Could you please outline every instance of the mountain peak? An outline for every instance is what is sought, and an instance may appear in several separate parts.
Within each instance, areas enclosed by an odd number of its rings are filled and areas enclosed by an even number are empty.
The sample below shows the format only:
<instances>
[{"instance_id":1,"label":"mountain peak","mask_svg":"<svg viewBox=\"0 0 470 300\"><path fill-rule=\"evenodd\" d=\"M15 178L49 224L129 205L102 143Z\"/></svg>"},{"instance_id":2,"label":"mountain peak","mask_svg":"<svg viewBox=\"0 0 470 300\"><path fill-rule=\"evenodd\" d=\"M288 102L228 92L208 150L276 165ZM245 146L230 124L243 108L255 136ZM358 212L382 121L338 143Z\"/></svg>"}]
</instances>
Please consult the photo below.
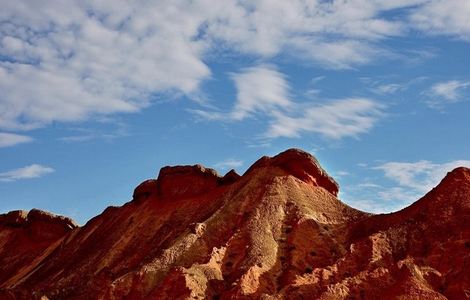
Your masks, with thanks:
<instances>
[{"instance_id":1,"label":"mountain peak","mask_svg":"<svg viewBox=\"0 0 470 300\"><path fill-rule=\"evenodd\" d=\"M464 167L458 167L447 173L443 180L442 180L441 184L445 184L457 182L469 182L470 184L470 168Z\"/></svg>"},{"instance_id":2,"label":"mountain peak","mask_svg":"<svg viewBox=\"0 0 470 300\"><path fill-rule=\"evenodd\" d=\"M197 164L198 165L172 166L163 167L160 171L157 179L158 185L158 191L160 196L167 197L182 197L195 196L209 191L215 188L221 178L214 169L204 167L204 166Z\"/></svg>"},{"instance_id":3,"label":"mountain peak","mask_svg":"<svg viewBox=\"0 0 470 300\"><path fill-rule=\"evenodd\" d=\"M13 212L0 216L0 299L206 299L353 299L415 298L438 299L465 299L470 291L469 257L470 243L470 169L458 168L449 173L437 188L408 208L391 214L371 215L351 208L336 198L338 186L313 156L299 149L290 149L275 156L260 158L242 177L232 170L222 177L213 170L200 165L163 167L157 179L146 180L135 189L133 203L106 210L79 229L63 228L64 219L38 210Z\"/></svg>"},{"instance_id":4,"label":"mountain peak","mask_svg":"<svg viewBox=\"0 0 470 300\"><path fill-rule=\"evenodd\" d=\"M337 196L339 190L339 186L335 180L330 176L327 173L321 166L316 158L312 155L300 149L295 148L291 148L273 157L264 156L252 165L247 172L248 173L257 168L270 167L277 167L282 169L287 173L307 183L322 187L335 196Z\"/></svg>"},{"instance_id":5,"label":"mountain peak","mask_svg":"<svg viewBox=\"0 0 470 300\"><path fill-rule=\"evenodd\" d=\"M234 170L230 170L227 174L222 177L218 174L216 170L198 164L194 165L188 165L168 166L161 168L157 179L150 179L145 181L138 185L134 191L133 200L145 199L152 195L157 195L164 198L170 198L191 197L206 193L221 185L232 184L241 177ZM282 169L284 172L312 185L322 187L335 196L338 194L339 187L335 180L321 167L317 159L310 154L300 149L293 148L285 151L273 157L264 156L257 161L249 168L245 174L249 174L252 171L259 168L268 168L272 167Z\"/></svg>"}]
</instances>

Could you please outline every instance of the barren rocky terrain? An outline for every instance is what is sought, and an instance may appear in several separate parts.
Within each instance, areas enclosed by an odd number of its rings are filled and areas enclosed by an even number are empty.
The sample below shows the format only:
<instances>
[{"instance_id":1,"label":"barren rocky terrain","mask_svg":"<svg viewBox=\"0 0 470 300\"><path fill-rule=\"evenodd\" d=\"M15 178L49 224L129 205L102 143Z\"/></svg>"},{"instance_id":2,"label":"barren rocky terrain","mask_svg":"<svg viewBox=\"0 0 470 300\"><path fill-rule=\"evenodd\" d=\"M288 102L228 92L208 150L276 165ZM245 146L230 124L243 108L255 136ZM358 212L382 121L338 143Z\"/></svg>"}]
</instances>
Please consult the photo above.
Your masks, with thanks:
<instances>
[{"instance_id":1,"label":"barren rocky terrain","mask_svg":"<svg viewBox=\"0 0 470 300\"><path fill-rule=\"evenodd\" d=\"M71 219L36 210L11 212L0 216L0 299L470 299L470 169L458 168L447 174L439 185L412 205L395 213L374 215L354 209L337 199L339 186L321 167L314 157L300 150L290 149L274 157L262 157L241 176L232 171L223 176L201 165L168 167L161 168L157 179L146 180L136 188L132 200L121 207L110 207L83 226L77 226Z\"/></svg>"}]
</instances>

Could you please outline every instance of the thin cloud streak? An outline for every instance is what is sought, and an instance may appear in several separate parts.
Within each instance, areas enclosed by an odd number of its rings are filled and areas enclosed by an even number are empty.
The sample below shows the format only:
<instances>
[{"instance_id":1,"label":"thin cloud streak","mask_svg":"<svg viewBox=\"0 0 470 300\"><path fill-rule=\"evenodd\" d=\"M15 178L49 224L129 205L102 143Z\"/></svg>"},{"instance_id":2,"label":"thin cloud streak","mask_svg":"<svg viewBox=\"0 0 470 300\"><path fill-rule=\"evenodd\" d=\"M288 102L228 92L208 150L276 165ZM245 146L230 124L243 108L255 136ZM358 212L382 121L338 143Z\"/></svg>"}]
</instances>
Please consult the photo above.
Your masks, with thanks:
<instances>
[{"instance_id":1,"label":"thin cloud streak","mask_svg":"<svg viewBox=\"0 0 470 300\"><path fill-rule=\"evenodd\" d=\"M240 168L244 163L244 161L235 159L227 159L225 160L217 163L213 166L217 169L221 169L223 170Z\"/></svg>"},{"instance_id":2,"label":"thin cloud streak","mask_svg":"<svg viewBox=\"0 0 470 300\"><path fill-rule=\"evenodd\" d=\"M451 81L440 82L433 85L428 93L434 100L431 101L443 104L443 102L458 102L461 98L461 94L465 88L470 87L470 81L451 80Z\"/></svg>"},{"instance_id":3,"label":"thin cloud streak","mask_svg":"<svg viewBox=\"0 0 470 300\"><path fill-rule=\"evenodd\" d=\"M33 138L32 138L28 136L10 133L4 133L0 132L0 148L2 148L14 146L20 144L28 143L33 141Z\"/></svg>"},{"instance_id":4,"label":"thin cloud streak","mask_svg":"<svg viewBox=\"0 0 470 300\"><path fill-rule=\"evenodd\" d=\"M373 88L372 91L378 94L383 95L391 95L396 93L402 91L406 90L407 86L405 84L391 83L389 84L383 84Z\"/></svg>"},{"instance_id":5,"label":"thin cloud streak","mask_svg":"<svg viewBox=\"0 0 470 300\"><path fill-rule=\"evenodd\" d=\"M33 164L28 166L0 173L0 182L11 182L19 180L27 179L38 178L43 176L54 172L55 170L50 167L37 164Z\"/></svg>"}]
</instances>

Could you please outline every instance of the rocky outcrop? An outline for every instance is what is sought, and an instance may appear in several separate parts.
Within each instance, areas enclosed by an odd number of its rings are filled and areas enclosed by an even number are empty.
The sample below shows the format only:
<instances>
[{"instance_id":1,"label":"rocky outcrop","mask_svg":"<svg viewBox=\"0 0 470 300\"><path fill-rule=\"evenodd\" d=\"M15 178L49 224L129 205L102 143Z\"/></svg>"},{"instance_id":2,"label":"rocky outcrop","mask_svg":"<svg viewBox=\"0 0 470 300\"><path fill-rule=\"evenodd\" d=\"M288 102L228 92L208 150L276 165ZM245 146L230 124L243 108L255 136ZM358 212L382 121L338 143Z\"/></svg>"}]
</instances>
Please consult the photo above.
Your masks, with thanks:
<instances>
[{"instance_id":1,"label":"rocky outcrop","mask_svg":"<svg viewBox=\"0 0 470 300\"><path fill-rule=\"evenodd\" d=\"M20 210L10 212L6 214L0 215L0 287L17 283L19 279L28 274L50 254L64 237L74 229L77 228L77 224L69 218L55 215L36 209L29 211Z\"/></svg>"},{"instance_id":2,"label":"rocky outcrop","mask_svg":"<svg viewBox=\"0 0 470 300\"><path fill-rule=\"evenodd\" d=\"M322 187L331 193L336 196L339 190L339 186L333 178L328 175L326 171L322 168L316 158L304 151L299 149L289 149L271 158L266 156L257 161L248 171L249 172L254 169L261 168L270 168L277 167L282 169L288 174L296 177L307 183Z\"/></svg>"},{"instance_id":3,"label":"rocky outcrop","mask_svg":"<svg viewBox=\"0 0 470 300\"><path fill-rule=\"evenodd\" d=\"M157 179L145 181L135 189L132 201L121 207L109 208L82 227L76 228L63 219L45 214L16 211L0 217L0 299L121 299L466 299L470 294L470 169L459 168L449 173L438 186L411 206L393 214L373 215L356 210L337 200L338 185L321 167L313 156L300 150L292 149L273 157L260 158L242 177L232 171L221 177L213 170L196 165L163 168ZM54 232L49 238L42 232ZM30 231L38 224L39 232ZM52 227L65 229L56 231Z\"/></svg>"},{"instance_id":4,"label":"rocky outcrop","mask_svg":"<svg viewBox=\"0 0 470 300\"><path fill-rule=\"evenodd\" d=\"M232 169L221 178L215 170L198 165L193 166L185 166L163 167L160 171L157 179L150 179L143 182L136 187L133 194L133 200L138 201L148 198L153 195L162 198L171 198L192 197L209 192L219 186L231 184L238 180L241 176Z\"/></svg>"},{"instance_id":5,"label":"rocky outcrop","mask_svg":"<svg viewBox=\"0 0 470 300\"><path fill-rule=\"evenodd\" d=\"M218 184L220 177L215 170L198 165L192 166L185 166L165 167L161 169L157 179L158 183L158 191L160 196L169 198L174 197L188 197L195 196L199 194L205 193L215 188Z\"/></svg>"},{"instance_id":6,"label":"rocky outcrop","mask_svg":"<svg viewBox=\"0 0 470 300\"><path fill-rule=\"evenodd\" d=\"M64 235L78 226L72 219L62 216L54 215L54 214L36 209L33 209L28 212L23 210L12 211L6 214L0 215L0 226L15 228L22 228L28 231L31 237L37 239L55 239Z\"/></svg>"},{"instance_id":7,"label":"rocky outcrop","mask_svg":"<svg viewBox=\"0 0 470 300\"><path fill-rule=\"evenodd\" d=\"M136 201L144 200L157 193L158 191L158 181L155 179L148 179L137 186L134 190L132 198L135 202Z\"/></svg>"},{"instance_id":8,"label":"rocky outcrop","mask_svg":"<svg viewBox=\"0 0 470 300\"><path fill-rule=\"evenodd\" d=\"M1 214L0 217L0 226L20 227L21 226L26 225L28 212L23 210L15 210L17 211L13 211L6 213L8 214Z\"/></svg>"}]
</instances>

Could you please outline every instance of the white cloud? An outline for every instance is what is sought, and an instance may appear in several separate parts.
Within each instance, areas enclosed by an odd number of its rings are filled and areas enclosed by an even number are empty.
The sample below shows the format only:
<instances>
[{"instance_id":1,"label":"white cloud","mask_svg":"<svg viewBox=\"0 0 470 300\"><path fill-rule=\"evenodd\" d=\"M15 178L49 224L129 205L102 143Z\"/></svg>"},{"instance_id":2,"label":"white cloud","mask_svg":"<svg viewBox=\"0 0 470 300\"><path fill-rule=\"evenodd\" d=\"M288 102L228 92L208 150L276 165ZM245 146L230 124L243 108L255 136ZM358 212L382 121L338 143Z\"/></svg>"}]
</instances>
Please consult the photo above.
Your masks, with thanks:
<instances>
[{"instance_id":1,"label":"white cloud","mask_svg":"<svg viewBox=\"0 0 470 300\"><path fill-rule=\"evenodd\" d=\"M422 160L417 162L388 162L377 167L374 169L383 170L385 177L386 177L395 182L401 187L410 189L422 195L430 190L438 184L447 173L457 167L463 166L470 167L470 160L457 160L441 164L433 163L426 160Z\"/></svg>"},{"instance_id":2,"label":"white cloud","mask_svg":"<svg viewBox=\"0 0 470 300\"><path fill-rule=\"evenodd\" d=\"M397 93L397 92L405 90L407 87L406 85L402 84L395 83L391 83L389 84L385 84L379 85L375 87L372 89L375 93L383 95L388 95Z\"/></svg>"},{"instance_id":3,"label":"white cloud","mask_svg":"<svg viewBox=\"0 0 470 300\"><path fill-rule=\"evenodd\" d=\"M431 96L433 99L430 104L442 103L442 98L448 102L455 102L461 99L461 91L469 87L470 87L470 81L450 80L452 81L441 82L437 83L431 87L430 91L427 94Z\"/></svg>"},{"instance_id":4,"label":"white cloud","mask_svg":"<svg viewBox=\"0 0 470 300\"><path fill-rule=\"evenodd\" d=\"M376 213L387 213L399 210L407 206L417 200L422 195L413 189L397 186L388 187L378 184L366 180L366 181L356 184L342 187L345 197L344 201L353 207L367 212Z\"/></svg>"},{"instance_id":5,"label":"white cloud","mask_svg":"<svg viewBox=\"0 0 470 300\"><path fill-rule=\"evenodd\" d=\"M247 69L240 73L233 76L237 90L237 102L231 115L236 120L241 120L253 112L258 111L262 111L266 112L278 108L284 108L288 107L292 104L288 96L289 86L285 79L283 74L274 69L273 67L261 66Z\"/></svg>"},{"instance_id":6,"label":"white cloud","mask_svg":"<svg viewBox=\"0 0 470 300\"><path fill-rule=\"evenodd\" d=\"M226 159L226 160L219 162L214 165L217 169L222 169L222 170L239 168L239 167L243 166L244 162L242 160L232 159Z\"/></svg>"},{"instance_id":7,"label":"white cloud","mask_svg":"<svg viewBox=\"0 0 470 300\"><path fill-rule=\"evenodd\" d=\"M31 137L23 135L8 133L4 133L0 132L0 148L13 146L18 144L27 143L33 141Z\"/></svg>"},{"instance_id":8,"label":"white cloud","mask_svg":"<svg viewBox=\"0 0 470 300\"><path fill-rule=\"evenodd\" d=\"M424 5L417 7L411 17L410 23L414 26L424 31L429 34L444 34L454 36L466 40L470 40L470 22L468 17L470 14L470 2L467 0L436 0L432 1L426 1Z\"/></svg>"},{"instance_id":9,"label":"white cloud","mask_svg":"<svg viewBox=\"0 0 470 300\"><path fill-rule=\"evenodd\" d=\"M447 173L460 166L470 167L470 160L457 160L439 164L424 160L414 162L390 162L384 163L371 169L379 170L383 172L384 177L390 180L394 184L388 185L382 183L372 182L366 179L364 182L343 187L344 194L347 196L345 201L353 207L369 212L376 213L386 213L395 211L405 208L416 201L434 188L445 177ZM377 177L374 178L377 182Z\"/></svg>"},{"instance_id":10,"label":"white cloud","mask_svg":"<svg viewBox=\"0 0 470 300\"><path fill-rule=\"evenodd\" d=\"M357 65L365 64L380 56L385 54L385 49L379 49L370 44L354 40L325 41L309 38L302 37L300 38L292 38L289 44L291 50L298 58L302 58L308 61L313 61L322 66L327 68L338 69L350 69Z\"/></svg>"},{"instance_id":11,"label":"white cloud","mask_svg":"<svg viewBox=\"0 0 470 300\"><path fill-rule=\"evenodd\" d=\"M73 143L76 142L86 142L94 140L107 140L107 141L122 137L126 136L125 135L112 133L99 133L98 132L94 133L77 135L66 136L58 138L60 141Z\"/></svg>"},{"instance_id":12,"label":"white cloud","mask_svg":"<svg viewBox=\"0 0 470 300\"><path fill-rule=\"evenodd\" d=\"M246 54L266 60L281 54L295 59L300 58L328 68L350 68L389 54L381 43L384 39L406 36L411 28L419 27L424 33L447 34L464 38L470 35L468 0L432 0L370 1L359 0L347 1L294 0L290 1L265 0L261 1L212 1L208 0L142 1L131 3L127 1L52 1L4 0L0 14L0 72L0 128L10 130L36 128L57 121L82 121L98 115L136 112L148 106L155 94L166 93L191 95L197 93L201 82L212 75L206 62L221 52L230 52L240 55ZM260 108L241 101L236 118L243 118ZM275 105L285 105L286 101L270 97ZM401 19L386 13L400 10Z\"/></svg>"},{"instance_id":13,"label":"white cloud","mask_svg":"<svg viewBox=\"0 0 470 300\"><path fill-rule=\"evenodd\" d=\"M3 1L0 16L0 56L8 58L0 61L0 87L2 94L0 101L0 128L27 129L42 126L54 121L80 121L95 115L137 111L147 106L152 93L171 91L188 94L196 90L201 80L210 76L210 70L201 59L207 44L202 40L195 38L205 16L196 13L200 6L182 1L169 3L165 2L141 3L135 7L124 1L117 2L33 1Z\"/></svg>"},{"instance_id":14,"label":"white cloud","mask_svg":"<svg viewBox=\"0 0 470 300\"><path fill-rule=\"evenodd\" d=\"M305 132L316 133L332 139L339 139L352 136L356 137L360 134L368 132L383 115L383 106L370 99L362 98L351 98L336 100L320 105L313 102L301 105L291 100L289 93L290 87L284 75L271 66L257 66L233 75L237 90L237 99L233 109L229 112L193 110L195 114L206 120L233 121L239 121L251 116L256 113L260 113L268 118L269 127L264 136L269 139L283 137L296 137Z\"/></svg>"},{"instance_id":15,"label":"white cloud","mask_svg":"<svg viewBox=\"0 0 470 300\"><path fill-rule=\"evenodd\" d=\"M342 170L338 170L340 171L337 171L333 173L333 177L337 178L346 177L344 176L349 176L350 174L349 172Z\"/></svg>"},{"instance_id":16,"label":"white cloud","mask_svg":"<svg viewBox=\"0 0 470 300\"><path fill-rule=\"evenodd\" d=\"M394 203L390 206L398 207L412 203L418 199L423 194L420 194L414 190L401 187L391 187L378 191L378 197L381 201Z\"/></svg>"},{"instance_id":17,"label":"white cloud","mask_svg":"<svg viewBox=\"0 0 470 300\"><path fill-rule=\"evenodd\" d=\"M28 166L8 171L0 173L0 181L5 182L17 181L18 180L25 179L38 178L55 171L53 168L37 164L33 164Z\"/></svg>"},{"instance_id":18,"label":"white cloud","mask_svg":"<svg viewBox=\"0 0 470 300\"><path fill-rule=\"evenodd\" d=\"M421 84L429 78L422 76L417 77L404 81L398 82L394 79L396 76L385 75L387 76L371 77L361 77L360 79L363 83L367 85L370 91L376 94L384 96L388 96L397 94L408 90L412 88L412 87L416 88L416 85Z\"/></svg>"},{"instance_id":19,"label":"white cloud","mask_svg":"<svg viewBox=\"0 0 470 300\"><path fill-rule=\"evenodd\" d=\"M297 137L303 132L317 133L331 139L339 139L350 136L356 137L360 134L368 132L383 115L383 106L370 99L362 98L347 98L333 101L329 103L320 105L313 105L299 109L300 116L290 116L284 113L277 112L274 119L271 123L268 131L267 136L271 138L282 137Z\"/></svg>"},{"instance_id":20,"label":"white cloud","mask_svg":"<svg viewBox=\"0 0 470 300\"><path fill-rule=\"evenodd\" d=\"M220 11L216 22L208 23L208 34L240 52L253 53L266 57L273 56L284 51L291 50L295 57L301 54L327 67L340 68L348 67L355 64L368 62L370 58L371 41L402 34L402 24L398 21L385 19L380 17L381 12L392 9L392 7L370 1L303 1L299 0L289 1L267 1L238 2L232 1L224 2L225 10ZM401 7L406 7L417 1L409 1L401 3Z\"/></svg>"},{"instance_id":21,"label":"white cloud","mask_svg":"<svg viewBox=\"0 0 470 300\"><path fill-rule=\"evenodd\" d=\"M360 188L381 188L381 186L373 183L368 182L364 182L364 183L357 184L356 186Z\"/></svg>"},{"instance_id":22,"label":"white cloud","mask_svg":"<svg viewBox=\"0 0 470 300\"><path fill-rule=\"evenodd\" d=\"M207 111L195 110L193 112L207 120L231 120L240 121L257 113L262 113L269 114L277 110L284 108L288 108L293 105L289 97L289 85L285 78L284 74L280 73L274 66L268 65L262 65L254 67L247 68L238 73L231 74L237 90L237 97L234 106L230 112Z\"/></svg>"},{"instance_id":23,"label":"white cloud","mask_svg":"<svg viewBox=\"0 0 470 300\"><path fill-rule=\"evenodd\" d=\"M350 205L354 208L370 213L378 214L381 213L387 213L396 211L403 207L399 204L392 202L385 202L369 199L350 199L346 200L348 205Z\"/></svg>"}]
</instances>

